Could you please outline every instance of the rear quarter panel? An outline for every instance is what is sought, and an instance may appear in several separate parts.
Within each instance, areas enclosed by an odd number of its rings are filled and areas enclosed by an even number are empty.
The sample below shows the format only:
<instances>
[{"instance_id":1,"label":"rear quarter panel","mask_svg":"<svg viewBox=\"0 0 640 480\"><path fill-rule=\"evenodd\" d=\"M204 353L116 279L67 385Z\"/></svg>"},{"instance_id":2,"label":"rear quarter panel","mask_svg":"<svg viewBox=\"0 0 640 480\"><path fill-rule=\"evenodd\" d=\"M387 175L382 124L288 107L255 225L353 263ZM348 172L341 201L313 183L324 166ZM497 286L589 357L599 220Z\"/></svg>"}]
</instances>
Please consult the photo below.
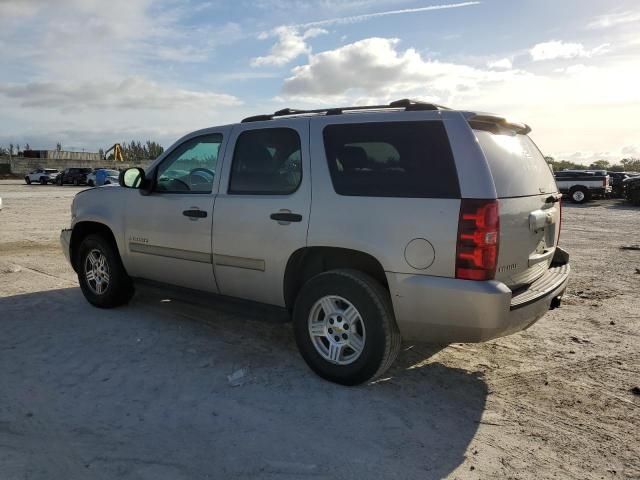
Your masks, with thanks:
<instances>
[{"instance_id":1,"label":"rear quarter panel","mask_svg":"<svg viewBox=\"0 0 640 480\"><path fill-rule=\"evenodd\" d=\"M328 124L426 120L442 120L441 112L403 112L399 115L387 113L381 114L363 114L313 118L311 124L312 205L308 235L308 245L346 248L364 252L376 257L386 272L431 275L449 277L454 276L457 228L460 203L460 199L444 199L348 196L337 194L334 189L327 162L323 138L323 130ZM413 239L426 239L432 246L432 262L425 268L414 268L405 260L405 249ZM429 257L428 244L424 256Z\"/></svg>"}]
</instances>

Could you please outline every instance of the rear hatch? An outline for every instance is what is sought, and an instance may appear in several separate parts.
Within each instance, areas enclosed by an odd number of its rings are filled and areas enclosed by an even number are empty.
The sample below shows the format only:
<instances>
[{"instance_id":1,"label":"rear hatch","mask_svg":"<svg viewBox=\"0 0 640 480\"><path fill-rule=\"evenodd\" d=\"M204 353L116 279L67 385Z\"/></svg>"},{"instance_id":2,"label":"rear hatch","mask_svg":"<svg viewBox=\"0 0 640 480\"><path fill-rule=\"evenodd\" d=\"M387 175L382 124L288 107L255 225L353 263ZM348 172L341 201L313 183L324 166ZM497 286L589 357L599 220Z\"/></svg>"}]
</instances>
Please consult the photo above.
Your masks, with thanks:
<instances>
[{"instance_id":1,"label":"rear hatch","mask_svg":"<svg viewBox=\"0 0 640 480\"><path fill-rule=\"evenodd\" d=\"M500 227L499 247L495 279L514 289L528 285L544 274L550 266L559 237L560 229L560 198L553 174L538 148L526 134L530 129L523 125L502 123L488 120L474 122L471 118L470 123L488 162L494 181L499 203Z\"/></svg>"}]
</instances>

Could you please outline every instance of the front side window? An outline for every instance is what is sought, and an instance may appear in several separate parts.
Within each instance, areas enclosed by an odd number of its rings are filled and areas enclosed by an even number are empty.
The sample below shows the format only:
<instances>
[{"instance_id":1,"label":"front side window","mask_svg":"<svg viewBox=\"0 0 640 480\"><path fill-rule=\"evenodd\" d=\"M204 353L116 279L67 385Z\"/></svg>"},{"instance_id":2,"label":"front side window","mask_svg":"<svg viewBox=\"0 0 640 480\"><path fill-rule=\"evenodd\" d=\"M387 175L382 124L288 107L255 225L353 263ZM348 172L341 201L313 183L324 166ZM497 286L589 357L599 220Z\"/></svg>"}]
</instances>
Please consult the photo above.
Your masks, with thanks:
<instances>
[{"instance_id":1,"label":"front side window","mask_svg":"<svg viewBox=\"0 0 640 480\"><path fill-rule=\"evenodd\" d=\"M351 196L426 198L461 198L456 169L445 128L440 121L422 121L417 122L356 123L328 125L323 132L325 149L332 181L337 194Z\"/></svg>"},{"instance_id":2,"label":"front side window","mask_svg":"<svg viewBox=\"0 0 640 480\"><path fill-rule=\"evenodd\" d=\"M183 143L171 152L158 168L155 191L163 193L211 193L213 189L213 184L215 177L219 151L222 141L222 134L210 134L193 138Z\"/></svg>"},{"instance_id":3,"label":"front side window","mask_svg":"<svg viewBox=\"0 0 640 480\"><path fill-rule=\"evenodd\" d=\"M275 195L290 194L296 191L301 181L302 174L300 137L295 130L288 128L268 128L246 131L240 134L237 139L233 157L229 187L229 194L267 194Z\"/></svg>"}]
</instances>

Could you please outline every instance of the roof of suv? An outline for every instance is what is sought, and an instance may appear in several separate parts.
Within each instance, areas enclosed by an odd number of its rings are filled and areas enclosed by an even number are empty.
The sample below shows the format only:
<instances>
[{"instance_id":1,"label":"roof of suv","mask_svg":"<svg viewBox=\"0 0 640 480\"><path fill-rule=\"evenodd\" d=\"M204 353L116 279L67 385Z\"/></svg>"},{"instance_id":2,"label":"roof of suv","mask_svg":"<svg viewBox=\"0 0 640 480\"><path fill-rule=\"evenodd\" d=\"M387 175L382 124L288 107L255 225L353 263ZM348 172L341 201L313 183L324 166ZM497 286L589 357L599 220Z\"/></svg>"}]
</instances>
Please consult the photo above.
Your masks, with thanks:
<instances>
[{"instance_id":1,"label":"roof of suv","mask_svg":"<svg viewBox=\"0 0 640 480\"><path fill-rule=\"evenodd\" d=\"M274 120L280 118L288 118L300 116L329 116L360 112L379 112L418 111L453 111L450 108L433 103L422 102L408 99L401 99L385 105L353 106L349 107L339 107L305 110L286 108L270 114L257 115L245 118L241 123L245 123ZM473 128L486 129L490 127L501 127L513 130L517 133L528 134L532 129L524 123L512 122L503 117L489 113L466 111L457 111L464 116Z\"/></svg>"}]
</instances>

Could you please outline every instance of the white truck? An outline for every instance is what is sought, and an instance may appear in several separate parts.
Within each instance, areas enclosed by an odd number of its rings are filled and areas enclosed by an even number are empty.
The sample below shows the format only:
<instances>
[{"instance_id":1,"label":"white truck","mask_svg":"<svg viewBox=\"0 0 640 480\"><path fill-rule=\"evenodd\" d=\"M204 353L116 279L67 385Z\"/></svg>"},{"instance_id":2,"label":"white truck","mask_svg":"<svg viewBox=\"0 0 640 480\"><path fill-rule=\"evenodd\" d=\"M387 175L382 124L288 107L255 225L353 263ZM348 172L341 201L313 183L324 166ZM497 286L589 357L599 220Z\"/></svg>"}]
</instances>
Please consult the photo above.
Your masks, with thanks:
<instances>
[{"instance_id":1,"label":"white truck","mask_svg":"<svg viewBox=\"0 0 640 480\"><path fill-rule=\"evenodd\" d=\"M588 201L595 196L604 197L612 193L612 189L609 176L606 171L582 170L562 170L554 173L555 179L560 192L567 194L574 203L582 204Z\"/></svg>"}]
</instances>

